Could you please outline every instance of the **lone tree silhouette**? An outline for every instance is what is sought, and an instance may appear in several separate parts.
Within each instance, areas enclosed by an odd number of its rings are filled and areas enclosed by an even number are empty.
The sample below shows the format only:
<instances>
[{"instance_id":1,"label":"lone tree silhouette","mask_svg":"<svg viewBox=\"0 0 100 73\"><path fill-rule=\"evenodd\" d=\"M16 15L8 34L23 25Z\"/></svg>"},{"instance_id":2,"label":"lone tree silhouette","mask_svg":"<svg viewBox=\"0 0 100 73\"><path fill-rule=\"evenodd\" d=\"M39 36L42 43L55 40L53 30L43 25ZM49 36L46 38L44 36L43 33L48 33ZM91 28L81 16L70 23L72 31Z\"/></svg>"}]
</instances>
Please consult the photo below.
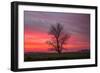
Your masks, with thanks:
<instances>
[{"instance_id":1,"label":"lone tree silhouette","mask_svg":"<svg viewBox=\"0 0 100 73\"><path fill-rule=\"evenodd\" d=\"M70 35L64 32L64 28L63 25L62 25L58 23L59 24L53 25L51 25L51 26L48 33L50 33L48 34L52 36L51 37L49 41L46 42L51 46L52 46L52 49L49 50L53 50L60 54L61 54L63 49L64 49L64 44L68 44L66 42L70 36L68 36Z\"/></svg>"}]
</instances>

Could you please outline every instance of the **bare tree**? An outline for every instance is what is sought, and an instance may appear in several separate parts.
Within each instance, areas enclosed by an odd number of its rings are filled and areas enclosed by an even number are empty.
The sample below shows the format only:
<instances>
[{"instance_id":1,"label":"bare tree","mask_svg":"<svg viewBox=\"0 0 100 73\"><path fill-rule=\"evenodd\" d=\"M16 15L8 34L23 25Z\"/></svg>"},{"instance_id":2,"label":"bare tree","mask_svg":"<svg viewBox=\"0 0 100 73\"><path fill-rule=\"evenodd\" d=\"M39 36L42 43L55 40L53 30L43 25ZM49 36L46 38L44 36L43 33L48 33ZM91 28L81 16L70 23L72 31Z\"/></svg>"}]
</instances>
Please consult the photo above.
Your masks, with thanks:
<instances>
[{"instance_id":1,"label":"bare tree","mask_svg":"<svg viewBox=\"0 0 100 73\"><path fill-rule=\"evenodd\" d=\"M68 41L69 35L70 34L66 34L64 31L64 27L60 24L59 23L54 26L54 24L53 26L52 24L49 30L49 35L51 35L51 39L48 41L47 42L51 47L52 45L52 49L50 50L55 50L56 52L60 54L61 53L62 53L63 48L64 50L64 44L66 44L67 39Z\"/></svg>"}]
</instances>

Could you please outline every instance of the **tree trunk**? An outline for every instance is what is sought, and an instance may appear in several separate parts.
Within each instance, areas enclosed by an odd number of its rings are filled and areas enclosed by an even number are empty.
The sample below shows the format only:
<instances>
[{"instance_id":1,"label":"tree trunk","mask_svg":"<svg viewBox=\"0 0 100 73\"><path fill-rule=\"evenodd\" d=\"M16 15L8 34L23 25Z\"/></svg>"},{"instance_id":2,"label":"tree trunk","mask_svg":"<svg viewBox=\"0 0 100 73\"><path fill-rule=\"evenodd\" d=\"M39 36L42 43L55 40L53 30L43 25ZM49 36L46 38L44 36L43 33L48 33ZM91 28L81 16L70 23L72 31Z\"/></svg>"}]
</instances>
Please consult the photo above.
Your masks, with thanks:
<instances>
[{"instance_id":1,"label":"tree trunk","mask_svg":"<svg viewBox=\"0 0 100 73\"><path fill-rule=\"evenodd\" d=\"M62 53L59 47L58 49L58 53L61 54Z\"/></svg>"}]
</instances>

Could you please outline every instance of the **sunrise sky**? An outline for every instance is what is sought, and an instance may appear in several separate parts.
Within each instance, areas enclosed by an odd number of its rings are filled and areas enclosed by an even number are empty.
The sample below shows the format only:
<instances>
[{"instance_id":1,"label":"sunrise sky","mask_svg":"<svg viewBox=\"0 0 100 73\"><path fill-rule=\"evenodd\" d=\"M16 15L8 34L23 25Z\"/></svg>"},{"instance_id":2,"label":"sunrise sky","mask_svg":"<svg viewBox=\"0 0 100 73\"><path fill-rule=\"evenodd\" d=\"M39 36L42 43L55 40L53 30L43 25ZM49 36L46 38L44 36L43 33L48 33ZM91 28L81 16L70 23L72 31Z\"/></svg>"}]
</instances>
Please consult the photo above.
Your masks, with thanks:
<instances>
[{"instance_id":1,"label":"sunrise sky","mask_svg":"<svg viewBox=\"0 0 100 73\"><path fill-rule=\"evenodd\" d=\"M85 49L90 49L90 15L88 14L71 13L67 13L53 12L46 12L30 11L24 11L24 51L27 52L49 52L49 50L47 49L51 48L50 45L49 45L45 42L50 39L50 35L48 35L48 32L51 25L54 25L58 23L61 23L64 27L65 32L70 34L70 38L68 40L66 45L63 46L65 47L67 51L77 51Z\"/></svg>"}]
</instances>

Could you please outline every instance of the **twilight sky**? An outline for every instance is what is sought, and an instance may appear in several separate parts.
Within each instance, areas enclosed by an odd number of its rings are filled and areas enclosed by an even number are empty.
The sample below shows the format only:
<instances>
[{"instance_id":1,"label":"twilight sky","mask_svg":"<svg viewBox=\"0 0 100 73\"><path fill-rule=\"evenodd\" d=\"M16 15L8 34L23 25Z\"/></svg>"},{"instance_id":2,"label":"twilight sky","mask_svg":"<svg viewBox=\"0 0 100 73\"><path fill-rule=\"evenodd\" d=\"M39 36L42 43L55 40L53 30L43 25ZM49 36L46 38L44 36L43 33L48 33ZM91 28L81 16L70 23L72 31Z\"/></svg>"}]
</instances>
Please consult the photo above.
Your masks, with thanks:
<instances>
[{"instance_id":1,"label":"twilight sky","mask_svg":"<svg viewBox=\"0 0 100 73\"><path fill-rule=\"evenodd\" d=\"M25 34L24 39L24 46L25 52L48 52L48 50L50 47L47 43L46 45L46 41L50 39L50 36L48 34L49 29L51 25L54 25L58 23L62 24L64 27L65 32L70 34L71 36L67 42L69 43L66 45L64 45L68 52L69 51L76 51L84 49L90 49L90 15L88 14L71 13L67 13L53 12L46 12L30 11L24 11L24 36Z\"/></svg>"}]
</instances>

